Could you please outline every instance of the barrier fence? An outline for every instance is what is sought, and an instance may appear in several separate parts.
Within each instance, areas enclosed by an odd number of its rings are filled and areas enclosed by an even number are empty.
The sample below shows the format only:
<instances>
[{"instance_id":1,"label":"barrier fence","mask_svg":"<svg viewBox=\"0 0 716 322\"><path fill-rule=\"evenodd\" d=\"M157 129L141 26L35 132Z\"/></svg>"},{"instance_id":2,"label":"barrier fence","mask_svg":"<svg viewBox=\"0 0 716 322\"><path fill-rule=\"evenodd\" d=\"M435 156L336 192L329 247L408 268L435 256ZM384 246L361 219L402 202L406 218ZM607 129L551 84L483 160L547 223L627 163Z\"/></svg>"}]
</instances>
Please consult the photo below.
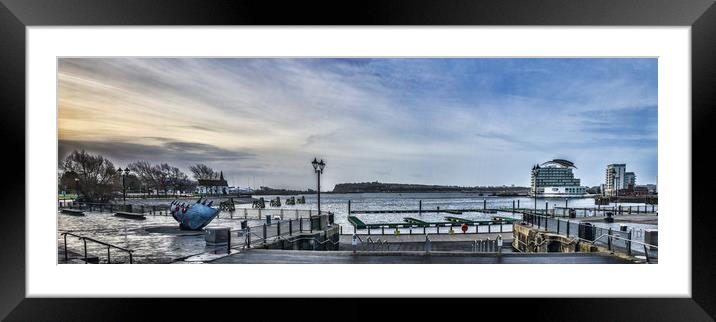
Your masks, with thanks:
<instances>
[{"instance_id":1,"label":"barrier fence","mask_svg":"<svg viewBox=\"0 0 716 322\"><path fill-rule=\"evenodd\" d=\"M59 208L66 208L86 211L103 212L115 212L119 211L137 213L148 215L153 215L168 216L170 208L168 204L152 205L121 204L101 203L93 203L70 201L60 201L58 204ZM256 219L263 220L268 217L275 219L286 220L290 218L294 219L307 218L319 215L317 210L289 209L245 208L237 208L233 211L224 211L219 214L217 218L230 219Z\"/></svg>"},{"instance_id":2,"label":"barrier fence","mask_svg":"<svg viewBox=\"0 0 716 322\"><path fill-rule=\"evenodd\" d=\"M448 234L452 235L457 234L481 234L504 233L511 233L513 230L513 224L508 222L498 223L476 223L465 223L467 229L464 233L462 230L462 223L430 224L421 225L413 224L401 224L397 225L393 224L380 225L372 224L366 228L359 229L355 226L347 226L348 228L341 226L340 233L344 235L395 235L424 235L428 234L443 235Z\"/></svg>"},{"instance_id":3,"label":"barrier fence","mask_svg":"<svg viewBox=\"0 0 716 322\"><path fill-rule=\"evenodd\" d=\"M621 252L630 255L634 255L645 256L647 260L651 259L658 260L658 246L649 244L643 242L644 234L645 230L631 228L625 225L625 230L600 227L589 223L582 223L576 220L572 220L555 217L546 216L542 214L523 213L523 220L533 226L546 231L564 235L568 237L591 243L595 245L602 246L612 251Z\"/></svg>"},{"instance_id":4,"label":"barrier fence","mask_svg":"<svg viewBox=\"0 0 716 322\"><path fill-rule=\"evenodd\" d=\"M313 215L309 217L304 217L281 219L274 219L269 216L265 216L266 222L260 225L249 226L242 222L242 228L234 231L238 237L235 244L230 245L230 247L240 247L251 248L252 245L261 244L276 240L281 238L288 237L306 232L311 233L320 230L321 227L329 226L334 224L334 214L330 212L321 212L321 215L316 215L317 211L312 211Z\"/></svg>"}]
</instances>

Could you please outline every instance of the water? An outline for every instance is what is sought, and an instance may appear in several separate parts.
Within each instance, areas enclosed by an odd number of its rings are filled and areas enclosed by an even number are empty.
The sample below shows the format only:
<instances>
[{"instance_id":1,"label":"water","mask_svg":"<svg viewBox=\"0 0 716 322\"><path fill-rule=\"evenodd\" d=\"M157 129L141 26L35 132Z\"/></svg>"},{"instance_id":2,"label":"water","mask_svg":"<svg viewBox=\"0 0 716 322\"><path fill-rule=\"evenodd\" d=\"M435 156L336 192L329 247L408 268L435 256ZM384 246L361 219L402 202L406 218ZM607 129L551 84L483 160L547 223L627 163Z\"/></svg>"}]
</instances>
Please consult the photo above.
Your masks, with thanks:
<instances>
[{"instance_id":1,"label":"water","mask_svg":"<svg viewBox=\"0 0 716 322\"><path fill-rule=\"evenodd\" d=\"M171 216L147 215L147 220L139 221L115 217L110 213L86 212L86 216L80 217L58 214L58 228L60 232L68 231L134 250L134 261L141 263L167 263L208 252L217 251L217 247L205 247L204 235L200 232L195 234L177 231L177 224ZM410 209L417 210L421 200L423 209L482 209L485 201L487 208L505 208L512 207L512 200L519 201L522 208L533 208L536 200L526 197L484 197L474 193L365 193L361 194L321 194L321 210L335 213L334 221L344 227L352 227L347 220L348 208L348 200L351 200L351 211L366 223L393 223L402 222L404 217L412 217L426 221L445 221L444 216L459 217L474 220L490 220L491 216L514 217L510 212L500 212L496 214L488 214L477 212L467 212L459 215L446 213L398 214L360 214L360 210ZM279 215L282 208L285 219L294 218L292 210L317 210L316 195L305 195L306 204L285 205L286 196L280 196L283 206L279 208L268 206L268 201L277 196L263 196L267 201L264 214ZM209 226L228 226L235 230L240 229L240 220L227 218L231 215L227 212L222 212ZM564 207L565 203L564 199L545 199L537 198L537 209L544 209L546 201L549 208ZM100 257L101 261L106 261L107 247L88 243L88 253ZM568 207L594 207L594 202L592 198L568 199ZM84 244L75 237L67 236L68 244L71 250L82 253ZM129 257L121 251L111 250L112 261L127 262ZM128 202L148 205L155 204L168 204L171 200L133 200ZM656 229L656 225L636 224L629 224L630 228L647 229ZM242 208L251 208L251 204L239 204L234 215L241 218ZM599 227L618 229L620 224L592 223ZM249 220L249 226L260 226L265 221ZM58 246L63 247L64 239L58 232ZM487 227L480 226L480 232L487 231ZM626 207L638 204L620 204ZM500 228L493 227L493 232Z\"/></svg>"},{"instance_id":2,"label":"water","mask_svg":"<svg viewBox=\"0 0 716 322\"><path fill-rule=\"evenodd\" d=\"M485 197L475 193L353 193L349 194L321 194L321 210L335 213L335 221L341 225L350 225L347 220L348 206L348 201L351 200L351 212L366 223L401 222L403 217L413 217L427 221L444 221L444 216L465 217L475 220L489 220L492 215L480 213L471 213L464 216L443 213L437 214L423 213L422 218L418 218L416 214L360 214L360 210L405 209L418 210L420 201L424 210L441 208L441 210L460 209L482 209L485 202L488 209L503 208L511 208L513 199L517 208L517 200L521 208L533 208L535 204L535 198L523 197ZM542 210L547 202L548 209L565 206L565 198L536 198L536 208ZM317 209L316 195L305 195L306 204L291 206L283 205L282 209ZM587 208L596 207L592 198L568 199L568 207ZM620 203L621 207L637 206L644 207L644 204L628 203ZM268 201L278 196L260 196ZM495 215L510 217L510 213L501 213ZM240 205L239 207L251 208L251 205ZM279 196L284 204L285 196ZM273 208L267 206L268 210ZM658 207L653 208L658 211ZM616 206L612 205L602 207Z\"/></svg>"}]
</instances>

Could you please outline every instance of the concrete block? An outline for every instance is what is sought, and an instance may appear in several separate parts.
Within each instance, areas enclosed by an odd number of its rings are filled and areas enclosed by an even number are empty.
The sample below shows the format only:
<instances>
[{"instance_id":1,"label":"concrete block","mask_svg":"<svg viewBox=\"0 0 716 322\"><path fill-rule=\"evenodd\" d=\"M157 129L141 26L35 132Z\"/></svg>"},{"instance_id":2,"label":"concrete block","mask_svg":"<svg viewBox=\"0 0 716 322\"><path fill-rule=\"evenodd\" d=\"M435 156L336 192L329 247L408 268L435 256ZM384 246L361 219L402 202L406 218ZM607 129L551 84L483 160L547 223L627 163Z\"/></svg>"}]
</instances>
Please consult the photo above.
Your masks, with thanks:
<instances>
[{"instance_id":1,"label":"concrete block","mask_svg":"<svg viewBox=\"0 0 716 322\"><path fill-rule=\"evenodd\" d=\"M644 231L644 242L651 245L658 246L658 230L646 229Z\"/></svg>"},{"instance_id":2,"label":"concrete block","mask_svg":"<svg viewBox=\"0 0 716 322\"><path fill-rule=\"evenodd\" d=\"M209 227L205 229L205 238L206 244L211 246L218 245L225 245L229 242L230 227Z\"/></svg>"}]
</instances>

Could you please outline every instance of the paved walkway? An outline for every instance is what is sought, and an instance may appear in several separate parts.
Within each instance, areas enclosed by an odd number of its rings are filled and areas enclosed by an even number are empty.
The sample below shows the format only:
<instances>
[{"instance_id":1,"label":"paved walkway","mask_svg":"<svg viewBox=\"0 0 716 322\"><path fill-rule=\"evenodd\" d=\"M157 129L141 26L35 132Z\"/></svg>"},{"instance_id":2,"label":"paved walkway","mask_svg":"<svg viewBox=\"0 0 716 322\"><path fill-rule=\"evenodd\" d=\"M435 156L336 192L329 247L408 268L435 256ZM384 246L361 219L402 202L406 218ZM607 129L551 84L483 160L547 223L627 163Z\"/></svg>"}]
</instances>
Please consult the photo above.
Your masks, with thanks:
<instances>
[{"instance_id":1,"label":"paved walkway","mask_svg":"<svg viewBox=\"0 0 716 322\"><path fill-rule=\"evenodd\" d=\"M534 253L530 254L520 253L509 253L498 256L494 254L464 253L448 253L434 252L427 256L424 252L359 252L356 256L348 251L300 251L266 250L253 249L209 262L211 264L608 264L629 263L626 261L607 254L593 253Z\"/></svg>"},{"instance_id":2,"label":"paved walkway","mask_svg":"<svg viewBox=\"0 0 716 322\"><path fill-rule=\"evenodd\" d=\"M658 215L620 215L618 216L613 216L614 222L617 223L630 223L649 224L658 225ZM579 217L575 219L584 222L604 222L605 216L596 216L594 217Z\"/></svg>"}]
</instances>

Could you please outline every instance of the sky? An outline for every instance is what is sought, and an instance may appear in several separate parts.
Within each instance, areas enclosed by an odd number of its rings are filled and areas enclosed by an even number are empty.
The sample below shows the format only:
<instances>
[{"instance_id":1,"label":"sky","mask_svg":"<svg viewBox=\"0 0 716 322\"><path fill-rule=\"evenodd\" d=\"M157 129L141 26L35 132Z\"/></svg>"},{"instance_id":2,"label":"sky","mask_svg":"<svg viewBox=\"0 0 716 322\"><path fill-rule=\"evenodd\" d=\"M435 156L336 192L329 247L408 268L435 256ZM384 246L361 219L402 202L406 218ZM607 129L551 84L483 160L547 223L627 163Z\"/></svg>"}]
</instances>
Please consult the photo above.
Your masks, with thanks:
<instances>
[{"instance_id":1,"label":"sky","mask_svg":"<svg viewBox=\"0 0 716 322\"><path fill-rule=\"evenodd\" d=\"M636 172L637 184L655 183L657 172L657 59L613 58L605 59L505 58L60 58L58 73L58 161L75 149L104 155L118 167L137 160L168 163L186 171L191 164L204 163L223 172L230 186L303 189L316 187L311 162L315 156L327 163L322 179L322 190L331 190L336 183L378 181L382 182L473 186L504 185L529 186L531 166L556 158L572 160L578 168L573 171L586 187L602 184L607 163L627 163L627 171Z\"/></svg>"}]
</instances>

